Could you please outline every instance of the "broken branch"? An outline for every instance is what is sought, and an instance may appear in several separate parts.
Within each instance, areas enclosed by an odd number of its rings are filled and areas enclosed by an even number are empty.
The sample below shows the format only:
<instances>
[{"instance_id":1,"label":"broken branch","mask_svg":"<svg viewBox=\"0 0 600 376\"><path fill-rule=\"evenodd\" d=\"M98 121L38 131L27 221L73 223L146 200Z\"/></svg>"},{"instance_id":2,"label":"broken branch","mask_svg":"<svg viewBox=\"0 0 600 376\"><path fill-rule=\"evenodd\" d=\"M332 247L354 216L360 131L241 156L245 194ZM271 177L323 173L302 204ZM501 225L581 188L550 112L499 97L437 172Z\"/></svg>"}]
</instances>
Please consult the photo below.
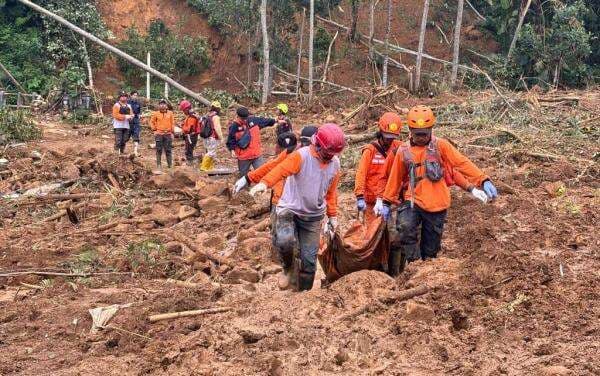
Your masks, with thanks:
<instances>
[{"instance_id":1,"label":"broken branch","mask_svg":"<svg viewBox=\"0 0 600 376\"><path fill-rule=\"evenodd\" d=\"M154 322L162 320L175 319L175 318L196 316L210 314L226 312L232 309L228 307L223 307L221 308L216 308L204 309L188 311L177 312L162 314L153 315L149 316L149 321Z\"/></svg>"}]
</instances>

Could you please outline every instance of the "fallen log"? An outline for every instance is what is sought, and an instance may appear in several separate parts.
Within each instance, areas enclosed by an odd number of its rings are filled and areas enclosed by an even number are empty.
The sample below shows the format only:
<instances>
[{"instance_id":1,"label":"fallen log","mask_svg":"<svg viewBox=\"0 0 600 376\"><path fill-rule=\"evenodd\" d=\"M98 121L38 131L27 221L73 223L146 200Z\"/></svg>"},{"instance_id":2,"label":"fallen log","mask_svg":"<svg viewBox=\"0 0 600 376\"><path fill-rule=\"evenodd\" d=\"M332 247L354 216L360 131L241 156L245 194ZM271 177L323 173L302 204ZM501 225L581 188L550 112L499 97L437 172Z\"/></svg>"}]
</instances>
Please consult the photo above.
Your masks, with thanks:
<instances>
[{"instance_id":1,"label":"fallen log","mask_svg":"<svg viewBox=\"0 0 600 376\"><path fill-rule=\"evenodd\" d=\"M197 288L202 286L201 284L190 282L172 279L170 278L166 280L165 279L165 283L172 284L183 287L190 288Z\"/></svg>"},{"instance_id":2,"label":"fallen log","mask_svg":"<svg viewBox=\"0 0 600 376\"><path fill-rule=\"evenodd\" d=\"M337 84L327 81L320 80L316 79L313 79L313 82L325 84L329 85L333 87L347 91L363 95L365 94L361 92L354 89ZM285 71L277 66L273 65L274 69L282 74L291 78L297 79L299 78L297 76ZM304 77L299 77L301 80L305 81L309 81L309 79Z\"/></svg>"},{"instance_id":3,"label":"fallen log","mask_svg":"<svg viewBox=\"0 0 600 376\"><path fill-rule=\"evenodd\" d=\"M206 257L207 259L219 264L227 265L229 263L221 257L214 255L209 254L203 251L186 236L171 229L168 229L163 233L168 236L174 240L179 242L185 245L194 252L199 255Z\"/></svg>"},{"instance_id":4,"label":"fallen log","mask_svg":"<svg viewBox=\"0 0 600 376\"><path fill-rule=\"evenodd\" d=\"M374 305L391 304L410 299L417 296L423 295L430 291L428 285L422 285L417 287L405 290L395 294L379 298L373 302L369 303L358 309L354 311L344 315L340 316L338 320L343 321L359 316L368 311Z\"/></svg>"},{"instance_id":5,"label":"fallen log","mask_svg":"<svg viewBox=\"0 0 600 376\"><path fill-rule=\"evenodd\" d=\"M175 318L196 316L210 314L227 312L233 309L225 306L221 308L215 308L186 311L177 312L162 314L153 315L149 316L149 321L154 322L162 320L175 319Z\"/></svg>"},{"instance_id":6,"label":"fallen log","mask_svg":"<svg viewBox=\"0 0 600 376\"><path fill-rule=\"evenodd\" d=\"M270 212L271 206L270 201L269 204L265 205L255 206L251 207L246 214L246 218L253 219Z\"/></svg>"}]
</instances>

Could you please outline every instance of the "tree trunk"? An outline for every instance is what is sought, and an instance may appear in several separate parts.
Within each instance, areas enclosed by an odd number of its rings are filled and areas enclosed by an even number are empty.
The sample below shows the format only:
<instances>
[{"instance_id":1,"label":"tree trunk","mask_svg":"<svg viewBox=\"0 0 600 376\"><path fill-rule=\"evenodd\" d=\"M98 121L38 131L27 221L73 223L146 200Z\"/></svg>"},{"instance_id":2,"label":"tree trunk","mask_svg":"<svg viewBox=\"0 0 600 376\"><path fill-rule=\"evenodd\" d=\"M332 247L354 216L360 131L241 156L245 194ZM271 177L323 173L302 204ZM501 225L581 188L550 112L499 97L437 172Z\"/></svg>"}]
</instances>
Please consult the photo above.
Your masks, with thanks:
<instances>
[{"instance_id":1,"label":"tree trunk","mask_svg":"<svg viewBox=\"0 0 600 376\"><path fill-rule=\"evenodd\" d=\"M418 91L420 87L421 72L421 68L423 53L425 38L427 22L427 18L428 14L430 0L424 0L423 13L421 23L421 27L420 32L418 49L416 61L415 81L414 88L415 91Z\"/></svg>"},{"instance_id":2,"label":"tree trunk","mask_svg":"<svg viewBox=\"0 0 600 376\"><path fill-rule=\"evenodd\" d=\"M269 45L269 40L267 26L267 0L262 0L260 8L261 22L262 33L263 47L263 83L262 98L261 102L263 105L267 102L269 94L270 89L269 85L270 81L269 78L270 68Z\"/></svg>"},{"instance_id":3,"label":"tree trunk","mask_svg":"<svg viewBox=\"0 0 600 376\"><path fill-rule=\"evenodd\" d=\"M453 61L451 79L451 85L455 88L457 79L458 69L459 56L460 44L460 40L462 21L464 4L464 0L458 0L457 15L454 33L453 48Z\"/></svg>"},{"instance_id":4,"label":"tree trunk","mask_svg":"<svg viewBox=\"0 0 600 376\"><path fill-rule=\"evenodd\" d=\"M373 49L374 27L374 20L375 4L375 0L371 0L370 2L369 17L369 39L368 43L369 49L369 56L371 60L374 60L375 56Z\"/></svg>"},{"instance_id":5,"label":"tree trunk","mask_svg":"<svg viewBox=\"0 0 600 376\"><path fill-rule=\"evenodd\" d=\"M313 96L313 77L314 71L313 73L314 66L313 68L314 62L313 50L314 38L314 0L310 0L309 19L309 70L308 74L309 86L309 104L312 104Z\"/></svg>"},{"instance_id":6,"label":"tree trunk","mask_svg":"<svg viewBox=\"0 0 600 376\"><path fill-rule=\"evenodd\" d=\"M358 16L359 0L351 0L351 7L352 19L351 23L350 34L349 36L351 41L354 42L357 40L357 24Z\"/></svg>"},{"instance_id":7,"label":"tree trunk","mask_svg":"<svg viewBox=\"0 0 600 376\"><path fill-rule=\"evenodd\" d=\"M206 105L210 105L210 101L172 79L166 75L148 66L142 62L111 45L103 41L97 37L85 31L59 16L35 4L28 0L17 0L21 3L49 17L66 26L70 29L85 37L95 43L115 54L141 69L150 73L162 80L167 82L182 92L199 101Z\"/></svg>"},{"instance_id":8,"label":"tree trunk","mask_svg":"<svg viewBox=\"0 0 600 376\"><path fill-rule=\"evenodd\" d=\"M21 93L26 94L28 94L27 93L23 87L21 85L12 75L2 63L0 61L0 70L2 70L9 79Z\"/></svg>"},{"instance_id":9,"label":"tree trunk","mask_svg":"<svg viewBox=\"0 0 600 376\"><path fill-rule=\"evenodd\" d=\"M524 19L527 13L532 1L531 0L527 0L525 7L521 13L515 32L508 51L506 62L510 61L512 53L516 45L520 31L524 21Z\"/></svg>"},{"instance_id":10,"label":"tree trunk","mask_svg":"<svg viewBox=\"0 0 600 376\"><path fill-rule=\"evenodd\" d=\"M146 97L148 101L150 101L151 95L151 79L150 74L151 73L147 72L146 77ZM147 66L150 67L151 65L151 54L148 50L147 55Z\"/></svg>"},{"instance_id":11,"label":"tree trunk","mask_svg":"<svg viewBox=\"0 0 600 376\"><path fill-rule=\"evenodd\" d=\"M300 90L300 83L301 67L301 63L303 43L303 39L304 29L306 14L306 10L307 9L303 8L302 19L300 31L298 48L297 71L296 94L296 95L297 100L299 98Z\"/></svg>"},{"instance_id":12,"label":"tree trunk","mask_svg":"<svg viewBox=\"0 0 600 376\"><path fill-rule=\"evenodd\" d=\"M384 49L384 55L385 53L384 59L382 77L382 85L385 89L388 84L388 74L389 52L389 40L391 29L392 2L389 0L387 2L387 18L386 31Z\"/></svg>"}]
</instances>

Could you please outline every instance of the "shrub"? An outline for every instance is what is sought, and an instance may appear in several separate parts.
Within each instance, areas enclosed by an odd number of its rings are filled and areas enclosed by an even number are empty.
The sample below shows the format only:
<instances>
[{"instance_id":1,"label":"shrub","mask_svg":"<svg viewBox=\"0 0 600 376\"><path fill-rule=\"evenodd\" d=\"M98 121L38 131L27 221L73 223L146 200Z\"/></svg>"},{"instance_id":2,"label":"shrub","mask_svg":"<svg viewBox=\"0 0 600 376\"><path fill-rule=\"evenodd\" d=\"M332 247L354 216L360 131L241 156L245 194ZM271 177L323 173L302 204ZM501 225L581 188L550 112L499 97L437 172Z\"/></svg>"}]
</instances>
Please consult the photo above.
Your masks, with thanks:
<instances>
[{"instance_id":1,"label":"shrub","mask_svg":"<svg viewBox=\"0 0 600 376\"><path fill-rule=\"evenodd\" d=\"M29 112L21 109L12 110L8 109L0 109L0 143L17 142L21 142L39 139L42 133L40 128L33 120Z\"/></svg>"}]
</instances>

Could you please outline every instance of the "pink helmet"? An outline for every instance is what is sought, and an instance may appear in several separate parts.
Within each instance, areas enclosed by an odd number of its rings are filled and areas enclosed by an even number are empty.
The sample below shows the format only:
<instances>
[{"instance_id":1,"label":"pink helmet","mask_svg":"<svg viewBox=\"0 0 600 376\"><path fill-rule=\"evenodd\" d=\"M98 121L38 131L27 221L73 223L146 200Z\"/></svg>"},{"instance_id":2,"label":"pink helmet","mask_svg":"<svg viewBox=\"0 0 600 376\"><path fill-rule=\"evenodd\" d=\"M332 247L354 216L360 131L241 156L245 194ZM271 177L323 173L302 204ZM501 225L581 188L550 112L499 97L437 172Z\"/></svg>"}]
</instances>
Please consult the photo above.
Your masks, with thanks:
<instances>
[{"instance_id":1,"label":"pink helmet","mask_svg":"<svg viewBox=\"0 0 600 376\"><path fill-rule=\"evenodd\" d=\"M315 145L320 147L329 153L333 154L337 154L341 153L346 145L345 138L344 134L342 130L337 124L331 123L326 124L322 125L314 136Z\"/></svg>"},{"instance_id":2,"label":"pink helmet","mask_svg":"<svg viewBox=\"0 0 600 376\"><path fill-rule=\"evenodd\" d=\"M182 111L188 110L192 108L192 104L187 100L182 100L179 105L179 109Z\"/></svg>"}]
</instances>

